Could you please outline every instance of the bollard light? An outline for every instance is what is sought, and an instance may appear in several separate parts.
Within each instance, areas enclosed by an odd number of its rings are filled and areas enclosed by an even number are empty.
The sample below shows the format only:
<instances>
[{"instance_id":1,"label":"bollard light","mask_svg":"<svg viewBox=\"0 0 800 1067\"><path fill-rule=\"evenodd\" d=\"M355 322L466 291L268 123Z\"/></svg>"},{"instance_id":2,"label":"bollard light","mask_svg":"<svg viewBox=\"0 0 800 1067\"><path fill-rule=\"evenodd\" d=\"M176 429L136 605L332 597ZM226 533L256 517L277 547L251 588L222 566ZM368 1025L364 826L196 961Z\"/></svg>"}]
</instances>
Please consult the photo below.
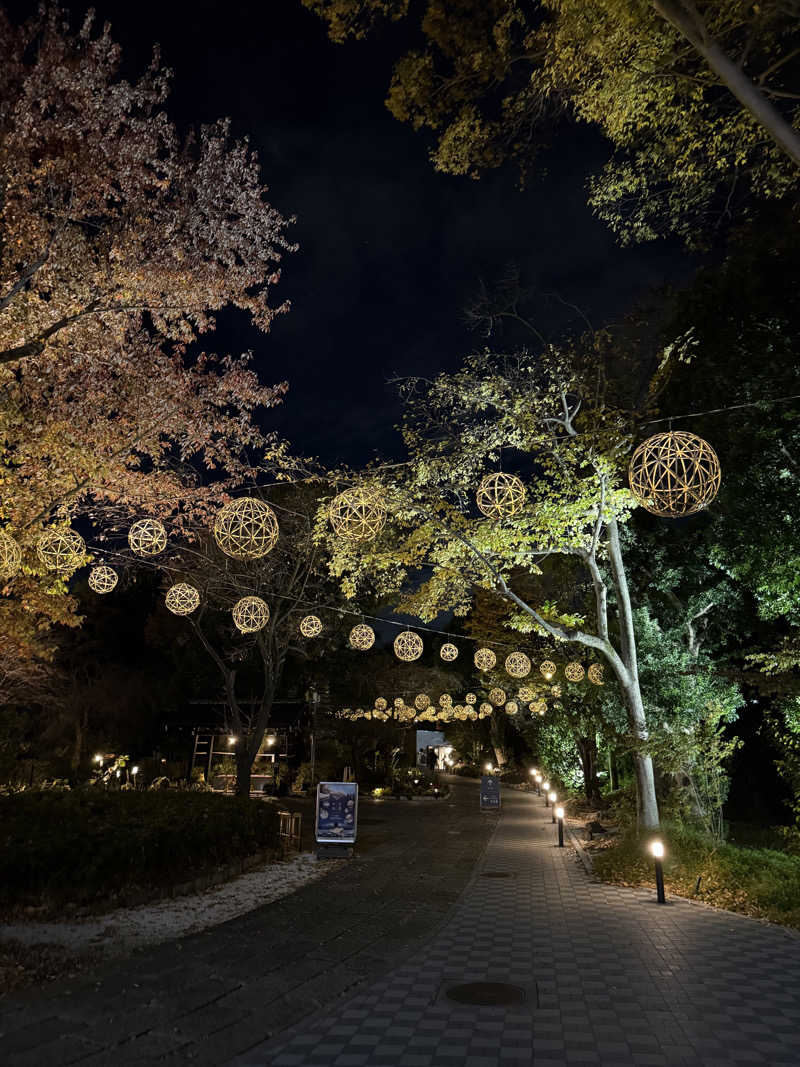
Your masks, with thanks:
<instances>
[{"instance_id":1,"label":"bollard light","mask_svg":"<svg viewBox=\"0 0 800 1067\"><path fill-rule=\"evenodd\" d=\"M228 745L231 746L237 743L237 737L234 735L230 735L227 740Z\"/></svg>"},{"instance_id":2,"label":"bollard light","mask_svg":"<svg viewBox=\"0 0 800 1067\"><path fill-rule=\"evenodd\" d=\"M650 845L650 850L654 860L657 894L657 901L660 905L666 903L663 876L663 869L662 862L664 855L664 844L659 840L653 840Z\"/></svg>"},{"instance_id":3,"label":"bollard light","mask_svg":"<svg viewBox=\"0 0 800 1067\"><path fill-rule=\"evenodd\" d=\"M487 763L486 765L485 763L485 770L486 772L491 774L492 772L492 765L491 763Z\"/></svg>"},{"instance_id":4,"label":"bollard light","mask_svg":"<svg viewBox=\"0 0 800 1067\"><path fill-rule=\"evenodd\" d=\"M102 755L98 754L96 754L93 758L95 763L102 764L103 760L103 759Z\"/></svg>"},{"instance_id":5,"label":"bollard light","mask_svg":"<svg viewBox=\"0 0 800 1067\"><path fill-rule=\"evenodd\" d=\"M555 809L555 814L558 824L558 847L564 847L563 825L564 815L564 808L560 806Z\"/></svg>"},{"instance_id":6,"label":"bollard light","mask_svg":"<svg viewBox=\"0 0 800 1067\"><path fill-rule=\"evenodd\" d=\"M535 777L537 793L540 797L541 793L542 775L537 771Z\"/></svg>"},{"instance_id":7,"label":"bollard light","mask_svg":"<svg viewBox=\"0 0 800 1067\"><path fill-rule=\"evenodd\" d=\"M557 795L554 790L549 793L549 799L550 803L553 807L553 813L551 818L551 822L555 824L555 803L557 799Z\"/></svg>"},{"instance_id":8,"label":"bollard light","mask_svg":"<svg viewBox=\"0 0 800 1067\"><path fill-rule=\"evenodd\" d=\"M133 766L131 772L133 776L136 776L139 772L139 767L137 766Z\"/></svg>"},{"instance_id":9,"label":"bollard light","mask_svg":"<svg viewBox=\"0 0 800 1067\"><path fill-rule=\"evenodd\" d=\"M545 807L549 807L549 799L548 801L550 786L549 780L543 783L542 788L544 791L545 803Z\"/></svg>"}]
</instances>

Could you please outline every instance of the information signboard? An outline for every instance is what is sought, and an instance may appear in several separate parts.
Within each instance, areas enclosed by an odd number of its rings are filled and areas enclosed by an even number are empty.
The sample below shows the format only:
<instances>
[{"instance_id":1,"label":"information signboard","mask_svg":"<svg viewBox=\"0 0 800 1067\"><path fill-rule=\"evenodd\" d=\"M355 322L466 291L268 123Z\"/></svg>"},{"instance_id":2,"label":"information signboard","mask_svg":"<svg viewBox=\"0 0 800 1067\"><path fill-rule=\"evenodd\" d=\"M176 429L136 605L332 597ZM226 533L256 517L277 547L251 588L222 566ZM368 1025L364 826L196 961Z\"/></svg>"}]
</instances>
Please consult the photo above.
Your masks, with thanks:
<instances>
[{"instance_id":1,"label":"information signboard","mask_svg":"<svg viewBox=\"0 0 800 1067\"><path fill-rule=\"evenodd\" d=\"M356 841L358 798L358 785L354 782L320 782L317 788L317 795L315 829L315 836L318 843L337 843L352 844Z\"/></svg>"},{"instance_id":2,"label":"information signboard","mask_svg":"<svg viewBox=\"0 0 800 1067\"><path fill-rule=\"evenodd\" d=\"M481 777L480 796L480 809L499 809L501 804L500 795L500 783L499 778L492 776L485 775Z\"/></svg>"}]
</instances>

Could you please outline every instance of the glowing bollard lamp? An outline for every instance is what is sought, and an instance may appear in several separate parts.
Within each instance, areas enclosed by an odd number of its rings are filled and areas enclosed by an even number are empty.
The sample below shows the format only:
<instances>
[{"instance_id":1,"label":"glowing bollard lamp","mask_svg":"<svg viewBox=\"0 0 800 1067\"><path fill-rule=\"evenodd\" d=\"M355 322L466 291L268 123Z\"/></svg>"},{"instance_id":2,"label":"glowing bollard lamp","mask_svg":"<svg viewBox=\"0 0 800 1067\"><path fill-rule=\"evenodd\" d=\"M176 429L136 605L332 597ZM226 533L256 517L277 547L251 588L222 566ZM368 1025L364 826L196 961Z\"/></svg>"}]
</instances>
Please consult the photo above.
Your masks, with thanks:
<instances>
[{"instance_id":1,"label":"glowing bollard lamp","mask_svg":"<svg viewBox=\"0 0 800 1067\"><path fill-rule=\"evenodd\" d=\"M541 796L541 792L542 776L538 771L535 775L535 779L536 785L537 796Z\"/></svg>"},{"instance_id":2,"label":"glowing bollard lamp","mask_svg":"<svg viewBox=\"0 0 800 1067\"><path fill-rule=\"evenodd\" d=\"M549 781L543 783L542 789L544 790L545 802L546 809L549 805L548 797L550 789L550 785Z\"/></svg>"},{"instance_id":3,"label":"glowing bollard lamp","mask_svg":"<svg viewBox=\"0 0 800 1067\"><path fill-rule=\"evenodd\" d=\"M662 861L664 854L664 844L659 840L654 840L650 845L650 850L654 860L657 894L657 901L660 905L666 903L664 886Z\"/></svg>"},{"instance_id":4,"label":"glowing bollard lamp","mask_svg":"<svg viewBox=\"0 0 800 1067\"><path fill-rule=\"evenodd\" d=\"M555 791L551 791L549 794L549 798L550 804L553 810L552 812L551 821L554 824L556 821L555 808L555 804L557 799L557 795Z\"/></svg>"},{"instance_id":5,"label":"glowing bollard lamp","mask_svg":"<svg viewBox=\"0 0 800 1067\"><path fill-rule=\"evenodd\" d=\"M558 847L563 848L564 846L564 829L563 825L564 815L564 808L560 806L555 809L555 815L558 825Z\"/></svg>"}]
</instances>

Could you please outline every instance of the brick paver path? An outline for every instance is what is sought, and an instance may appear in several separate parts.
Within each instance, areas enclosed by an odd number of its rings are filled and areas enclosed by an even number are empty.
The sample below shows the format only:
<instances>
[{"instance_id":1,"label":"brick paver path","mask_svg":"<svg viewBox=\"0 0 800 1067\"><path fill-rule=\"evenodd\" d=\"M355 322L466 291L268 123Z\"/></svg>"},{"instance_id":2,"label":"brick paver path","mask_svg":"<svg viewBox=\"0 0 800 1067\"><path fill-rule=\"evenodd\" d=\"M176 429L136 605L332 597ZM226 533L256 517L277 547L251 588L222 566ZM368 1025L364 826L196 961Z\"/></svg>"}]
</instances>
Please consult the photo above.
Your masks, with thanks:
<instances>
[{"instance_id":1,"label":"brick paver path","mask_svg":"<svg viewBox=\"0 0 800 1067\"><path fill-rule=\"evenodd\" d=\"M652 892L593 883L571 849L556 849L550 815L538 798L505 790L503 816L474 879L426 951L342 1003L236 1059L237 1067L305 1067L498 1067L533 1063L540 1067L585 1064L662 1065L800 1064L800 938L788 930L677 899L659 907ZM526 1003L510 1008L461 1006L446 999L448 987L470 981L508 982L525 989Z\"/></svg>"}]
</instances>

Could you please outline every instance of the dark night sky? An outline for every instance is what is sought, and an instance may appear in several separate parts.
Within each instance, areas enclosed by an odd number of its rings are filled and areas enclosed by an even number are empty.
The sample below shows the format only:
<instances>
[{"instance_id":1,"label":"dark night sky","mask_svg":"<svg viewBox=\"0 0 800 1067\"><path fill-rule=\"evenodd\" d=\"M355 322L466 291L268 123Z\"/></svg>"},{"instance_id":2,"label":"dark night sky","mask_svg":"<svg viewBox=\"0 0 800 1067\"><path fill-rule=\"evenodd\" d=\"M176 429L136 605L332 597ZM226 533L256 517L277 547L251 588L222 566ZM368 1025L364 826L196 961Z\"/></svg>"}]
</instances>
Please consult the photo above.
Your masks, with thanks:
<instances>
[{"instance_id":1,"label":"dark night sky","mask_svg":"<svg viewBox=\"0 0 800 1067\"><path fill-rule=\"evenodd\" d=\"M301 250L287 259L275 300L290 298L293 307L265 337L232 315L223 320L214 343L218 348L253 349L264 381L289 378L290 392L278 423L299 451L333 462L364 463L375 453L397 454L398 403L386 379L396 373L426 373L456 366L461 355L482 342L463 325L462 310L481 276L492 280L512 261L520 266L525 280L579 305L597 325L625 311L649 287L684 273L687 264L678 250L663 243L623 250L585 206L584 178L603 161L605 146L591 132L566 126L545 158L550 174L521 194L510 170L476 182L437 175L428 162L426 140L395 121L383 105L393 57L403 43L396 36L339 47L327 41L322 23L295 0L203 2L96 0L99 19L109 19L128 60L142 68L154 41L161 43L164 62L176 71L169 112L181 124L231 116L236 135L249 134L260 155L271 203L298 220L293 235ZM552 305L537 320L546 333L557 329L561 316Z\"/></svg>"}]
</instances>

